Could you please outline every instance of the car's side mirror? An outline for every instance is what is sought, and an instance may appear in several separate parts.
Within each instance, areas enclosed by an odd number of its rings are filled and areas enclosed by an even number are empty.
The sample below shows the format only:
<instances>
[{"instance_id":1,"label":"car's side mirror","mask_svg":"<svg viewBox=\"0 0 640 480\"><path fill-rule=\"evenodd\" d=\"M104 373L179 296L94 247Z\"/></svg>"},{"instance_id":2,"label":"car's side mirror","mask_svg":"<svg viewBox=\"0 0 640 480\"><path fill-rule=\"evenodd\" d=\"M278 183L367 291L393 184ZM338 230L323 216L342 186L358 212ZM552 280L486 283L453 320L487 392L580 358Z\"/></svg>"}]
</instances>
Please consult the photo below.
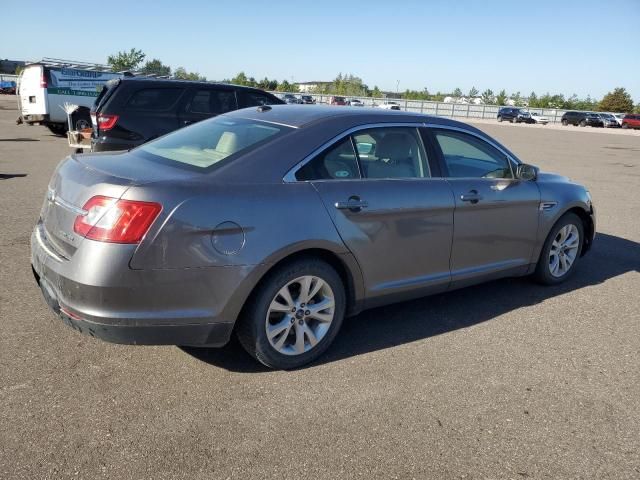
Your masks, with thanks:
<instances>
[{"instance_id":1,"label":"car's side mirror","mask_svg":"<svg viewBox=\"0 0 640 480\"><path fill-rule=\"evenodd\" d=\"M516 171L516 177L521 180L527 181L531 181L536 180L538 175L539 169L535 166L527 164L518 164Z\"/></svg>"}]
</instances>

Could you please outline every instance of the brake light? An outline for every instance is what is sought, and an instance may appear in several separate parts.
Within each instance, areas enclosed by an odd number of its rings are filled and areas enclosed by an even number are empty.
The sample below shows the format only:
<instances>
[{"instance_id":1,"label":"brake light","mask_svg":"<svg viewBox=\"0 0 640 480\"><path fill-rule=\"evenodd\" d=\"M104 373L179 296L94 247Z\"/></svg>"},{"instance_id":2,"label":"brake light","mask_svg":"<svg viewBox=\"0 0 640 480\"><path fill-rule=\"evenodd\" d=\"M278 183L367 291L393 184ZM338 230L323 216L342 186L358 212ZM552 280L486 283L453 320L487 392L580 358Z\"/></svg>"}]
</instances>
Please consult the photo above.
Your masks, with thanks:
<instances>
[{"instance_id":1,"label":"brake light","mask_svg":"<svg viewBox=\"0 0 640 480\"><path fill-rule=\"evenodd\" d=\"M106 131L112 129L115 125L119 117L118 115L100 114L97 117L97 124L98 128L102 131Z\"/></svg>"},{"instance_id":2,"label":"brake light","mask_svg":"<svg viewBox=\"0 0 640 480\"><path fill-rule=\"evenodd\" d=\"M43 88L47 88L48 86L46 78L44 72L41 74L40 81L40 87Z\"/></svg>"},{"instance_id":3,"label":"brake light","mask_svg":"<svg viewBox=\"0 0 640 480\"><path fill-rule=\"evenodd\" d=\"M76 217L74 224L74 232L88 239L105 242L133 244L139 243L162 209L159 203L124 200L102 196L94 196L86 202L82 209L88 213Z\"/></svg>"}]
</instances>

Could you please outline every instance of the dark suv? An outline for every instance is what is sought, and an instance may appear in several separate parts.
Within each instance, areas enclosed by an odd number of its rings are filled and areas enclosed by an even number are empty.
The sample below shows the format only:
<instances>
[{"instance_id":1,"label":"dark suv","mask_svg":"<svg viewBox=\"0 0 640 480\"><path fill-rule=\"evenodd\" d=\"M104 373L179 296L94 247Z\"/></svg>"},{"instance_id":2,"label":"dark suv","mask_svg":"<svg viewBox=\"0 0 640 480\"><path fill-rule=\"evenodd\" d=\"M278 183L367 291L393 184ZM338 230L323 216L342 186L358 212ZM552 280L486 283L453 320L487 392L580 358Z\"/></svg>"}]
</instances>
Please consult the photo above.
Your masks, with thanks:
<instances>
[{"instance_id":1,"label":"dark suv","mask_svg":"<svg viewBox=\"0 0 640 480\"><path fill-rule=\"evenodd\" d=\"M561 121L562 125L566 126L569 125L581 126L604 127L604 123L602 118L598 115L592 112L586 112L568 111L562 116Z\"/></svg>"},{"instance_id":2,"label":"dark suv","mask_svg":"<svg viewBox=\"0 0 640 480\"><path fill-rule=\"evenodd\" d=\"M264 105L283 104L284 102L273 95L258 89L233 85L202 82L140 78L124 78L109 81L103 88L91 110L92 131L92 151L127 150L182 127L217 115L241 108Z\"/></svg>"},{"instance_id":3,"label":"dark suv","mask_svg":"<svg viewBox=\"0 0 640 480\"><path fill-rule=\"evenodd\" d=\"M535 123L535 121L527 110L521 108L513 107L504 107L500 108L497 114L497 120L500 122L505 121L509 121L512 123Z\"/></svg>"}]
</instances>

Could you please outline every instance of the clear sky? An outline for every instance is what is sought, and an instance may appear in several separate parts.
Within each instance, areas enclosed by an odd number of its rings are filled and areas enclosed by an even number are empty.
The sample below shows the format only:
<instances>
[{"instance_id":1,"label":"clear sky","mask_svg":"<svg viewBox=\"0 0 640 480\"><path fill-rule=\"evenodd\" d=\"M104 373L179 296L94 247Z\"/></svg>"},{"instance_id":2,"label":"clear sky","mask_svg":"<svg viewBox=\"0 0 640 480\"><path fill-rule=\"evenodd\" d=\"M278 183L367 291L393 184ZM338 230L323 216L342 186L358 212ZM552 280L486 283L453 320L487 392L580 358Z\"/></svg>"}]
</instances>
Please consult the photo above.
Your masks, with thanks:
<instances>
[{"instance_id":1,"label":"clear sky","mask_svg":"<svg viewBox=\"0 0 640 480\"><path fill-rule=\"evenodd\" d=\"M530 91L599 96L621 85L631 93L635 103L640 102L640 47L637 40L640 21L640 0L541 0L529 1L483 0L385 1L252 1L140 0L97 2L1 1L0 58L36 60L44 56L103 63L109 54L134 47L143 50L149 58L158 58L173 67L181 66L216 80L230 78L242 70L249 76L303 81L332 80L340 72L359 75L368 86L394 91L399 79L399 90L428 88L430 92L489 88L528 95Z\"/></svg>"}]
</instances>

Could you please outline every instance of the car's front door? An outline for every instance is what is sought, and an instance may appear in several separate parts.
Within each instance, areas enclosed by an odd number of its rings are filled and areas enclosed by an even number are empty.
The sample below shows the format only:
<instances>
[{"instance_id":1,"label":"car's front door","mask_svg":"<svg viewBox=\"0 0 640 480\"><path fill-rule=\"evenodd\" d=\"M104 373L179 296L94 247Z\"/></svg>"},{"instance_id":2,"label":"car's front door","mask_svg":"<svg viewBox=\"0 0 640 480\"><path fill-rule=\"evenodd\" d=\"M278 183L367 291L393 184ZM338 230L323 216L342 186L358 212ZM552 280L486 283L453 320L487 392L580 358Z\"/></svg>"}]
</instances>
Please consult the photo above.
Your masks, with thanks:
<instances>
[{"instance_id":1,"label":"car's front door","mask_svg":"<svg viewBox=\"0 0 640 480\"><path fill-rule=\"evenodd\" d=\"M455 198L454 231L451 259L451 274L454 285L459 286L489 277L496 277L525 271L531 262L538 229L540 194L537 184L533 181L523 181L515 178L513 162L502 151L479 136L452 129L428 129L428 136L436 148L444 176L453 189Z\"/></svg>"},{"instance_id":2,"label":"car's front door","mask_svg":"<svg viewBox=\"0 0 640 480\"><path fill-rule=\"evenodd\" d=\"M296 173L298 179L311 181L321 197L342 239L358 261L363 275L369 307L392 299L399 300L444 290L450 285L449 260L453 229L453 216L454 200L450 186L443 178L431 178L429 163L417 127L384 127L362 130L344 138L320 154Z\"/></svg>"}]
</instances>

